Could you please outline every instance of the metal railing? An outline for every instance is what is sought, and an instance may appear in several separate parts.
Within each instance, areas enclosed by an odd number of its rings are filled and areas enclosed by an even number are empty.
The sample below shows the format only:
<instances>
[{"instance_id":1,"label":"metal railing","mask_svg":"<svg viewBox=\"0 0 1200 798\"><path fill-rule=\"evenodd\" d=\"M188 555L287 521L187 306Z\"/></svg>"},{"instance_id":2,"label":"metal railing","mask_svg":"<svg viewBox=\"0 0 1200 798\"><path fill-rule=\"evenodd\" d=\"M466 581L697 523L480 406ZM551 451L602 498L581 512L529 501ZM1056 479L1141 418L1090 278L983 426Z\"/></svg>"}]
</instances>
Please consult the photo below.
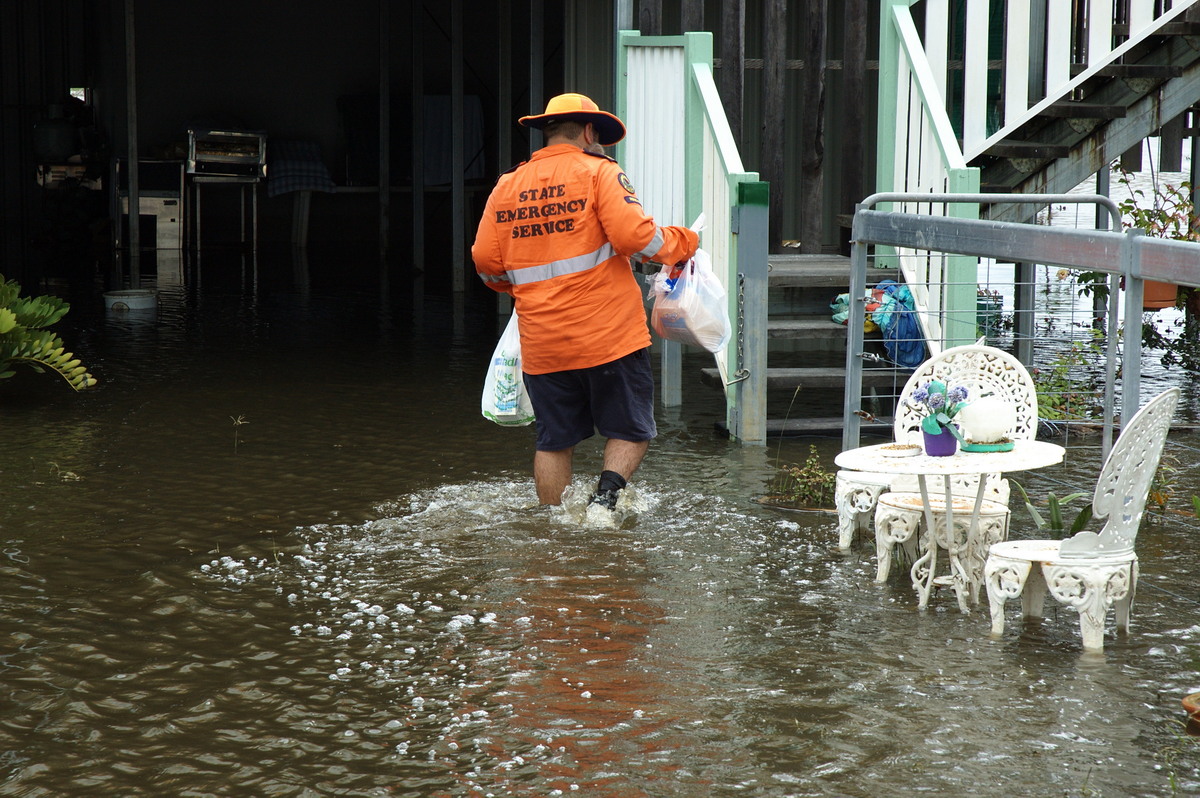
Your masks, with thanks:
<instances>
[{"instance_id":1,"label":"metal railing","mask_svg":"<svg viewBox=\"0 0 1200 798\"><path fill-rule=\"evenodd\" d=\"M646 36L623 30L618 37L617 113L625 122L630 135L618 146L619 159L635 185L645 208L661 224L689 225L703 212L706 222L700 238L727 293L734 333L728 346L715 356L725 384L727 427L732 437L744 443L766 443L767 185L743 167L712 76L712 33L697 32L674 36ZM668 407L682 404L682 347L675 342L661 341L661 401Z\"/></svg>"}]
</instances>

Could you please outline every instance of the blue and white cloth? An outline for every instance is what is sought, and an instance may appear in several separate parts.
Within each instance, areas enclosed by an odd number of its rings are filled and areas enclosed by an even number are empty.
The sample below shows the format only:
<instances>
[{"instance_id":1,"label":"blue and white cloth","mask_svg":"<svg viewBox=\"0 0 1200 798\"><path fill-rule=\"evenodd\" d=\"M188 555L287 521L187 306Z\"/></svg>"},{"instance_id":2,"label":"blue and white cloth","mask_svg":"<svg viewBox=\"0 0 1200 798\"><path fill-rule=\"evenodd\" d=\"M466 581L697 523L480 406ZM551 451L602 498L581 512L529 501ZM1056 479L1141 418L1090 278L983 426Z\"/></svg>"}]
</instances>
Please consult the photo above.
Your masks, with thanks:
<instances>
[{"instance_id":1,"label":"blue and white cloth","mask_svg":"<svg viewBox=\"0 0 1200 798\"><path fill-rule=\"evenodd\" d=\"M875 287L883 292L880 305L871 315L872 320L879 326L883 334L885 348L889 357L894 363L907 368L917 368L926 358L926 349L921 329L915 313L915 303L908 287L891 280L883 280Z\"/></svg>"}]
</instances>

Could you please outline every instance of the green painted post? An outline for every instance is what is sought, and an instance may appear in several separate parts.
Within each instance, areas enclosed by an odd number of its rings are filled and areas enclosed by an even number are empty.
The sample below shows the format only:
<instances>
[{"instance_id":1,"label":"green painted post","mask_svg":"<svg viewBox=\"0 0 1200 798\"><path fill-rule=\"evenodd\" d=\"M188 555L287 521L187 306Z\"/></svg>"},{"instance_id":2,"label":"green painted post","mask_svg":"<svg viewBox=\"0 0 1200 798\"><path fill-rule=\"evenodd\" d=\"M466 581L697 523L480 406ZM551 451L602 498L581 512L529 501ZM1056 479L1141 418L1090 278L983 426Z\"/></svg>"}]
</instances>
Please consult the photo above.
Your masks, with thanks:
<instances>
[{"instance_id":1,"label":"green painted post","mask_svg":"<svg viewBox=\"0 0 1200 798\"><path fill-rule=\"evenodd\" d=\"M685 46L685 162L686 173L685 177L686 193L685 204L687 224L691 223L703 210L703 159L704 123L703 100L693 77L694 65L701 64L711 69L713 58L713 35L709 32L689 32L684 34Z\"/></svg>"},{"instance_id":2,"label":"green painted post","mask_svg":"<svg viewBox=\"0 0 1200 798\"><path fill-rule=\"evenodd\" d=\"M895 166L895 140L902 121L897 119L898 107L898 94L896 90L899 71L898 62L900 47L898 35L894 25L896 7L905 8L912 4L913 0L883 0L881 7L879 58L879 71L877 95L878 99L876 192L891 192L897 190L894 184ZM889 210L881 204L880 210ZM907 125L907 118L902 124Z\"/></svg>"},{"instance_id":3,"label":"green painted post","mask_svg":"<svg viewBox=\"0 0 1200 798\"><path fill-rule=\"evenodd\" d=\"M978 293L977 278L978 257L956 255L947 258L943 305L945 321L943 335L946 348L973 343L978 337L976 318ZM980 185L980 172L978 168L950 169L949 180L949 192L978 194ZM952 203L947 206L947 216L954 218L979 219L979 204Z\"/></svg>"},{"instance_id":4,"label":"green painted post","mask_svg":"<svg viewBox=\"0 0 1200 798\"><path fill-rule=\"evenodd\" d=\"M638 31L628 30L621 30L617 34L616 76L614 82L614 114L621 119L626 119L628 115L628 89L627 85L628 67L628 49L642 37ZM612 148L613 157L619 162L624 158L626 146L625 142L620 142Z\"/></svg>"},{"instance_id":5,"label":"green painted post","mask_svg":"<svg viewBox=\"0 0 1200 798\"><path fill-rule=\"evenodd\" d=\"M895 142L902 123L897 117L899 105L897 87L900 48L899 37L894 24L896 7L910 7L912 0L882 0L881 5L878 82L877 93L878 115L877 120L876 192L895 192ZM895 257L889 257L895 251L890 247L877 247L877 265L896 268ZM891 203L881 203L877 210L891 210Z\"/></svg>"},{"instance_id":6,"label":"green painted post","mask_svg":"<svg viewBox=\"0 0 1200 798\"><path fill-rule=\"evenodd\" d=\"M730 284L730 317L734 322L730 379L736 380L727 393L727 426L732 437L742 443L762 445L766 443L768 245L769 233L769 183L749 179L737 184L736 272L739 281Z\"/></svg>"}]
</instances>

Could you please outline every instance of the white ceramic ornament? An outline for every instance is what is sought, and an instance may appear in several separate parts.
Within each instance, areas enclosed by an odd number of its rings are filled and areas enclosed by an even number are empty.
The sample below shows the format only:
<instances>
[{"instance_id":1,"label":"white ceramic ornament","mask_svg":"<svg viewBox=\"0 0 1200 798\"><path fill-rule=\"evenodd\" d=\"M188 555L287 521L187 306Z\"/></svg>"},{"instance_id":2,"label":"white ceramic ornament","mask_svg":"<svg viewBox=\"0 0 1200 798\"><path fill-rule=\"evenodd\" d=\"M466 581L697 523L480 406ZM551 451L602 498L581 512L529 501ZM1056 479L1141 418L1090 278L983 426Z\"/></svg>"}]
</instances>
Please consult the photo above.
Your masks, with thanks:
<instances>
[{"instance_id":1,"label":"white ceramic ornament","mask_svg":"<svg viewBox=\"0 0 1200 798\"><path fill-rule=\"evenodd\" d=\"M997 397L986 396L970 402L958 412L956 419L964 429L964 437L969 441L980 443L991 443L1000 442L1015 425L1016 419L1016 409L1009 403Z\"/></svg>"}]
</instances>

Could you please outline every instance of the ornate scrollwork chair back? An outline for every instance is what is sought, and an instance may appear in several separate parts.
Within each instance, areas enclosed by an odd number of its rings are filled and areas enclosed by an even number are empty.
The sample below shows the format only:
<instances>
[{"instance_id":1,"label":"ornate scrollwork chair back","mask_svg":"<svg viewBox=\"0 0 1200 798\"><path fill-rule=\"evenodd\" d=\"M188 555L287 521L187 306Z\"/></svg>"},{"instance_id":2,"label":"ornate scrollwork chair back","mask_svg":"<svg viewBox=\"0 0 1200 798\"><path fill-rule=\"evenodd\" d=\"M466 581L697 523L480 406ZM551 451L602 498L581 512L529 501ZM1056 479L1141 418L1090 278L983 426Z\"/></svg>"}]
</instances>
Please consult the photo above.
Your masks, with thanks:
<instances>
[{"instance_id":1,"label":"ornate scrollwork chair back","mask_svg":"<svg viewBox=\"0 0 1200 798\"><path fill-rule=\"evenodd\" d=\"M1100 473L1093 499L1093 518L1105 521L1100 533L1084 530L1065 540L1025 540L1001 542L990 547L984 569L994 637L1003 633L1005 601L1020 596L1025 617L1041 617L1043 599L1047 592L1059 602L1079 611L1083 648L1102 651L1105 619L1110 608L1116 608L1116 631L1127 634L1138 574L1138 559L1133 547L1181 391L1173 387L1150 400L1124 427Z\"/></svg>"},{"instance_id":2,"label":"ornate scrollwork chair back","mask_svg":"<svg viewBox=\"0 0 1200 798\"><path fill-rule=\"evenodd\" d=\"M1009 434L1014 439L1032 438L1036 434L1038 419L1036 389L1030 376L1019 360L1003 350L984 345L981 338L976 344L950 348L921 364L908 378L897 403L893 426L893 439L901 443L921 443L920 413L905 401L915 389L934 379L964 385L974 398L989 393L1010 402L1016 412L1016 420ZM839 527L839 548L849 550L855 530L865 529L881 495L888 491L912 492L916 490L916 479L842 469L838 471L836 498ZM994 483L999 493L992 498L1007 503L1007 484Z\"/></svg>"}]
</instances>

